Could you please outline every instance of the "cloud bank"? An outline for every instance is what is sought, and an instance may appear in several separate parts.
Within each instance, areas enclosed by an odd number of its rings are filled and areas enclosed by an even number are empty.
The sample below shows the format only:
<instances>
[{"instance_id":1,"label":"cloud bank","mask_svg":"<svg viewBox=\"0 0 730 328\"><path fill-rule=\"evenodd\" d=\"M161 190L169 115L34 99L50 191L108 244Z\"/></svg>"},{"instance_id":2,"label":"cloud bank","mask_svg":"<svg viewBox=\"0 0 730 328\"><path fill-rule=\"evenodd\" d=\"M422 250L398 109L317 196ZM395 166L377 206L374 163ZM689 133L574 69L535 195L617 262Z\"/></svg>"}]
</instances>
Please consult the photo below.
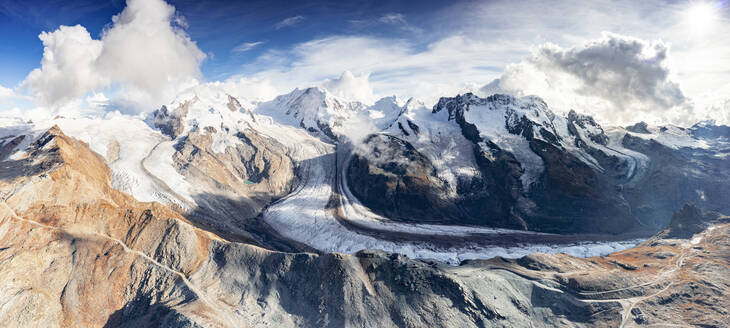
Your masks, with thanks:
<instances>
[{"instance_id":1,"label":"cloud bank","mask_svg":"<svg viewBox=\"0 0 730 328\"><path fill-rule=\"evenodd\" d=\"M730 89L726 71L730 50L725 21L719 21L702 37L687 34L682 14L687 5L660 6L661 2L601 1L594 3L547 4L537 1L464 2L432 15L429 25L410 26L415 20L395 11L350 23L361 33L375 27L396 31L413 27L413 32L383 36L376 33L326 35L278 47L274 41L268 49L259 49L261 42L247 42L223 51L237 53L253 50L262 50L256 59L226 69L235 76L221 83L249 99L266 100L298 88L319 85L344 98L369 102L380 96L416 97L431 105L443 96L478 90L483 93L506 92L518 95L533 94L543 97L557 111L572 109L592 114L605 124L623 124L637 121L687 123L697 119L727 116L724 102ZM93 39L83 26L65 26L39 35L45 49L41 67L31 72L20 86L33 96L37 104L52 109L77 107L80 101L93 108L117 108L147 111L174 98L178 91L201 84L200 64L206 57L184 31L185 21L175 14L175 8L160 0L128 0L127 7L115 17L99 39ZM306 18L298 15L281 20L273 28L293 27ZM641 36L637 38L608 33L592 41L603 30ZM569 11L581 14L563 17Z\"/></svg>"},{"instance_id":2,"label":"cloud bank","mask_svg":"<svg viewBox=\"0 0 730 328\"><path fill-rule=\"evenodd\" d=\"M673 79L667 64L669 49L667 45L660 41L649 42L634 38L608 33L604 33L601 39L587 42L581 46L565 49L552 44L545 44L536 48L531 57L518 63L509 65L501 77L485 86L480 91L485 94L503 92L518 95L537 95L544 98L550 105L565 110L572 109L593 114L604 121L623 123L635 122L638 115L647 120L651 121L661 117L671 117L673 121L691 120L691 105L677 83Z\"/></svg>"},{"instance_id":3,"label":"cloud bank","mask_svg":"<svg viewBox=\"0 0 730 328\"><path fill-rule=\"evenodd\" d=\"M32 71L21 84L21 88L29 91L38 104L52 110L56 110L92 91L98 91L108 87L116 87L119 104L134 110L141 110L172 97L179 89L201 77L199 66L206 56L187 35L181 25L181 18L175 16L175 8L161 0L128 0L126 8L112 19L112 24L102 32L101 40L95 40L83 26L62 26L52 32L44 32L39 36L45 48L40 67Z\"/></svg>"}]
</instances>

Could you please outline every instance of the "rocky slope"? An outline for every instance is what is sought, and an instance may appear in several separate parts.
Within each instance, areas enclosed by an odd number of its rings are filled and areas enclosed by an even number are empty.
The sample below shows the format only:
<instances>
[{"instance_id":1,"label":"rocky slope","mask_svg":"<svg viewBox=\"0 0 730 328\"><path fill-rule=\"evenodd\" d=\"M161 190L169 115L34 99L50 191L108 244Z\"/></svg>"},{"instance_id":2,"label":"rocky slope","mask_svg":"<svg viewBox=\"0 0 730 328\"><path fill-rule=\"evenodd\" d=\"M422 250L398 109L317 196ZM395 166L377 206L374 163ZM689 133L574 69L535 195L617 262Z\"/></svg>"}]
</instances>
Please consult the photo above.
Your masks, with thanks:
<instances>
[{"instance_id":1,"label":"rocky slope","mask_svg":"<svg viewBox=\"0 0 730 328\"><path fill-rule=\"evenodd\" d=\"M604 129L590 117L571 111L565 117L553 113L541 99L534 97L516 98L499 94L484 98L466 94L451 98L442 98L430 111L423 106L409 107L385 133L391 140L391 150L382 150L376 155L367 151L356 153L348 169L348 177L354 193L364 204L379 214L402 221L469 224L562 233L589 232L617 233L640 230L655 231L663 226L681 203L693 202L727 214L730 201L730 162L727 157L728 141L727 128L699 125L689 129L674 127L650 127L643 123L627 128ZM444 199L453 206L440 206L423 215L417 212L422 203L419 199L400 201L398 196L419 193L426 199ZM408 180L410 172L420 172L419 185L397 184L391 181ZM382 162L400 168L400 172L384 172ZM385 137L367 139L367 146L373 147L375 142ZM406 153L397 150L404 148L413 149Z\"/></svg>"},{"instance_id":2,"label":"rocky slope","mask_svg":"<svg viewBox=\"0 0 730 328\"><path fill-rule=\"evenodd\" d=\"M288 194L297 182L294 173L295 164L287 154L288 149L278 141L257 131L254 127L257 123L253 114L234 97L221 92L199 92L195 94L182 95L172 102L170 110L166 105L152 114L151 121L154 126L171 138L169 153L162 154L191 187L192 201L186 212L196 222L214 231L226 234L232 238L243 238L247 240L260 240L261 236L250 235L257 229L258 223L254 220L268 204Z\"/></svg>"},{"instance_id":3,"label":"rocky slope","mask_svg":"<svg viewBox=\"0 0 730 328\"><path fill-rule=\"evenodd\" d=\"M385 216L394 220L405 221L416 218L422 223L433 219L438 222L447 222L441 214L456 209L447 198L438 196L447 195L448 190L444 182L437 177L435 169L428 159L418 152L409 144L398 138L387 135L372 135L365 140L368 149L360 150L372 155L367 160L363 157L358 157L352 160L348 169L350 190L361 200L370 206L381 209ZM454 212L452 216L457 217L459 213Z\"/></svg>"},{"instance_id":4,"label":"rocky slope","mask_svg":"<svg viewBox=\"0 0 730 328\"><path fill-rule=\"evenodd\" d=\"M515 260L472 261L452 266L373 251L363 251L354 255L301 253L284 253L226 239L193 226L188 219L166 206L151 202L140 202L112 187L112 174L103 157L91 151L88 145L67 136L55 126L28 144L23 157L3 158L0 180L0 286L0 320L8 327L42 326L47 327L130 327L151 326L174 327L243 327L250 326L361 327L484 326L507 327L558 326L572 327L662 325L724 326L728 319L726 292L729 286L730 224L727 217L688 206L674 217L667 230L637 248L598 258L583 259L562 255L534 255Z\"/></svg>"}]
</instances>

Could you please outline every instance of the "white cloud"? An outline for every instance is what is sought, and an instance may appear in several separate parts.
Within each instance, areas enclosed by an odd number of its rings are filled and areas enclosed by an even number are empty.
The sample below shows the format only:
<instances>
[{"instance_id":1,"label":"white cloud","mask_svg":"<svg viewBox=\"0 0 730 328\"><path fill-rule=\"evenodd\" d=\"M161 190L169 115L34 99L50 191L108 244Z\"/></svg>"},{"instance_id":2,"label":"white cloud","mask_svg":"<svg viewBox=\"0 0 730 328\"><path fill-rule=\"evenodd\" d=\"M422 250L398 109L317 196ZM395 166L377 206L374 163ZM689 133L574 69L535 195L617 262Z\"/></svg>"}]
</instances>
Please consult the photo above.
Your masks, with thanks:
<instances>
[{"instance_id":1,"label":"white cloud","mask_svg":"<svg viewBox=\"0 0 730 328\"><path fill-rule=\"evenodd\" d=\"M604 34L603 38L578 48L564 49L556 46L544 45L534 57L536 66L543 69L567 73L579 79L583 84L577 92L585 95L602 97L614 104L616 109L627 110L633 103L642 103L649 107L670 108L684 104L685 98L677 83L670 80L670 73L666 64L669 48L662 41L647 42L633 38L611 34Z\"/></svg>"},{"instance_id":2,"label":"white cloud","mask_svg":"<svg viewBox=\"0 0 730 328\"><path fill-rule=\"evenodd\" d=\"M13 90L0 85L0 102L2 102L7 99L13 97L15 94Z\"/></svg>"},{"instance_id":3,"label":"white cloud","mask_svg":"<svg viewBox=\"0 0 730 328\"><path fill-rule=\"evenodd\" d=\"M62 104L84 95L88 91L107 85L110 81L100 73L96 66L96 62L102 51L103 43L98 40L93 40L87 30L79 25L74 26L61 26L54 32L42 32L39 36L44 46L44 50L41 67L33 70L21 84L21 88L28 88L40 105L50 106Z\"/></svg>"},{"instance_id":4,"label":"white cloud","mask_svg":"<svg viewBox=\"0 0 730 328\"><path fill-rule=\"evenodd\" d=\"M295 25L305 19L305 17L300 15L296 15L296 16L289 17L275 24L275 29L278 30L287 27Z\"/></svg>"},{"instance_id":5,"label":"white cloud","mask_svg":"<svg viewBox=\"0 0 730 328\"><path fill-rule=\"evenodd\" d=\"M498 76L503 68L502 63L509 54L510 42L488 42L457 36L450 37L428 44L425 48L402 39L394 39L359 36L338 36L300 43L288 50L269 50L246 68L246 75L269 81L282 93L288 92L297 87L316 85L327 79L331 79L338 76L345 71L349 71L358 76L369 73L369 82L376 96L384 96L397 95L405 97L413 96L433 104L442 96L451 96L472 84L482 84Z\"/></svg>"},{"instance_id":6,"label":"white cloud","mask_svg":"<svg viewBox=\"0 0 730 328\"><path fill-rule=\"evenodd\" d=\"M371 104L375 101L372 87L369 85L369 74L362 74L357 77L350 71L344 71L339 78L333 80L327 79L322 84L323 87L336 96L349 100L359 101L367 104Z\"/></svg>"},{"instance_id":7,"label":"white cloud","mask_svg":"<svg viewBox=\"0 0 730 328\"><path fill-rule=\"evenodd\" d=\"M245 42L240 44L232 49L232 52L235 52L240 53L249 51L258 46L264 43L263 41L258 41L256 42Z\"/></svg>"},{"instance_id":8,"label":"white cloud","mask_svg":"<svg viewBox=\"0 0 730 328\"><path fill-rule=\"evenodd\" d=\"M377 96L394 95L416 97L433 104L438 98L470 90L503 75L501 79L490 86L494 90L540 94L553 106L591 112L607 124L639 119L684 122L697 117L722 117L728 107L720 105L730 92L730 37L728 20L720 17L698 35L685 17L688 4L680 3L667 4L660 1L601 0L586 2L497 1L459 2L429 17L430 33L406 38L336 35L299 43L284 49L269 49L242 69L240 76L221 83L253 99L267 99L295 88L321 84L349 97L368 97L368 90ZM200 76L199 65L205 56L181 29L186 25L183 18L175 15L174 8L160 0L129 0L127 8L117 16L99 40L93 40L82 26L62 27L53 32L40 34L45 48L41 67L30 74L22 85L45 108L63 108L93 92L104 92L112 104L148 110L172 99L176 91L196 85ZM350 23L364 31L375 25L398 29L411 29L405 14L389 13L382 16ZM301 23L306 17L298 15L279 21L274 27L280 29ZM602 31L611 31L639 38L609 37L591 42ZM242 52L261 46L260 41L239 44L232 52ZM537 47L531 58L530 47L550 41L556 45ZM353 72L351 78L339 75L345 71Z\"/></svg>"},{"instance_id":9,"label":"white cloud","mask_svg":"<svg viewBox=\"0 0 730 328\"><path fill-rule=\"evenodd\" d=\"M381 16L379 19L380 22L388 24L406 24L406 21L404 15L399 13L391 13Z\"/></svg>"},{"instance_id":10,"label":"white cloud","mask_svg":"<svg viewBox=\"0 0 730 328\"><path fill-rule=\"evenodd\" d=\"M518 40L479 40L464 36L449 36L423 46L406 40L360 36L336 36L301 43L290 49L268 51L248 67L248 75L269 82L282 94L296 87L315 85L337 76L344 71L354 72L353 76L369 74L369 84L376 98L395 94L404 97L415 96L430 105L442 97L479 89L474 85L481 85L501 75L501 79L491 84L489 93L502 92L539 95L559 111L572 109L591 114L605 124L625 124L643 120L656 123L690 124L705 112L698 109L694 98L688 97L674 70L668 44L660 41L649 41L607 33L597 40L579 42L580 46L563 48L553 44L544 44L533 49L533 55L516 64L504 65L514 60L523 48L529 48ZM337 89L330 85L324 84L330 89Z\"/></svg>"},{"instance_id":11,"label":"white cloud","mask_svg":"<svg viewBox=\"0 0 730 328\"><path fill-rule=\"evenodd\" d=\"M211 82L207 84L214 84L212 85L222 86L225 91L232 95L251 101L267 101L272 99L281 94L268 80L264 80L253 78L240 77L230 79L223 82Z\"/></svg>"},{"instance_id":12,"label":"white cloud","mask_svg":"<svg viewBox=\"0 0 730 328\"><path fill-rule=\"evenodd\" d=\"M103 50L97 61L98 67L102 74L109 76L116 81L144 90L155 96L160 96L170 85L174 86L201 76L199 65L205 56L183 30L173 24L175 8L161 0L128 0L127 6L120 14L113 17L113 26L102 34Z\"/></svg>"},{"instance_id":13,"label":"white cloud","mask_svg":"<svg viewBox=\"0 0 730 328\"><path fill-rule=\"evenodd\" d=\"M423 30L408 22L405 15L401 13L388 13L378 17L367 19L358 19L348 20L349 24L353 27L359 30L366 30L377 27L379 25L390 25L398 28L404 31L416 34L422 34Z\"/></svg>"},{"instance_id":14,"label":"white cloud","mask_svg":"<svg viewBox=\"0 0 730 328\"><path fill-rule=\"evenodd\" d=\"M98 109L105 109L109 106L110 102L110 99L106 97L103 93L99 92L101 93L93 93L95 94L89 96L85 99L87 104L92 107Z\"/></svg>"},{"instance_id":15,"label":"white cloud","mask_svg":"<svg viewBox=\"0 0 730 328\"><path fill-rule=\"evenodd\" d=\"M116 86L114 103L125 104L135 110L142 110L168 100L182 87L201 76L199 65L205 56L176 22L182 22L181 18L175 15L175 8L161 0L128 0L126 9L112 18L112 24L104 30L100 40L94 40L83 26L62 26L54 32L44 32L39 36L44 45L44 53L40 68L33 70L20 86L30 91L39 105L52 110L61 108L92 91L96 91L112 86Z\"/></svg>"},{"instance_id":16,"label":"white cloud","mask_svg":"<svg viewBox=\"0 0 730 328\"><path fill-rule=\"evenodd\" d=\"M523 43L509 48L513 55L502 63L502 67L530 56L530 46L548 42L556 44L565 49L588 42L605 30L645 40L661 40L667 45L671 45L671 53L664 63L671 73L670 80L680 85L682 93L694 107L693 115L704 115L730 94L730 35L730 20L727 15L729 7L715 6L715 18L705 25L701 34L695 29L697 21L688 19L688 10L699 1L683 1L668 3L663 0L634 1L630 0L607 0L548 2L535 0L519 1L496 0L498 1L460 2L438 14L439 21L435 22L446 34L459 34L469 38L499 42L510 40ZM679 123L684 120L692 120L686 110L649 113L645 116L655 121ZM676 115L681 117L671 118L666 116ZM637 109L636 114L645 114Z\"/></svg>"},{"instance_id":17,"label":"white cloud","mask_svg":"<svg viewBox=\"0 0 730 328\"><path fill-rule=\"evenodd\" d=\"M634 122L639 118L655 122L660 117L667 118L676 123L686 123L693 115L687 99L671 76L667 63L669 52L668 46L660 41L648 42L633 38L607 33L601 39L588 42L582 46L564 49L552 44L545 44L535 49L532 57L516 64L509 65L499 79L485 86L481 91L486 94L500 91L518 95L537 95L542 97L552 106L564 110L573 109L595 115L604 122L624 124Z\"/></svg>"},{"instance_id":18,"label":"white cloud","mask_svg":"<svg viewBox=\"0 0 730 328\"><path fill-rule=\"evenodd\" d=\"M718 101L699 110L698 117L702 119L714 121L714 122L727 125L730 125L730 98L720 101Z\"/></svg>"}]
</instances>

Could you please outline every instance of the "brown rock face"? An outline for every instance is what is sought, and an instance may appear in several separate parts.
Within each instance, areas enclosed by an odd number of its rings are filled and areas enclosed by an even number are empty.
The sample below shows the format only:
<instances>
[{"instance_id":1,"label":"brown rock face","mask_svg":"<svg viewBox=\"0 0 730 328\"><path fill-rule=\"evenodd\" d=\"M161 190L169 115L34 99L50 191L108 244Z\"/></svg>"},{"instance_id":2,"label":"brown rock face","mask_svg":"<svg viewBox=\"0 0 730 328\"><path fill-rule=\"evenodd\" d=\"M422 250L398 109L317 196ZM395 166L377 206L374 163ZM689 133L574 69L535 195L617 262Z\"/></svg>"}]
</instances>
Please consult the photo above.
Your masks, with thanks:
<instances>
[{"instance_id":1,"label":"brown rock face","mask_svg":"<svg viewBox=\"0 0 730 328\"><path fill-rule=\"evenodd\" d=\"M216 152L213 148L213 135L219 132L214 128L207 127L202 130L193 131L183 138L178 139L173 157L176 168L198 190L195 201L199 206L189 213L196 221L209 229L229 236L235 239L237 235L246 239L257 239L246 232L252 223L251 220L257 216L266 205L290 192L296 181L294 173L294 164L287 154L285 147L280 143L251 130L235 135L241 142L225 148L223 152ZM226 218L229 224L224 225L220 224L221 218ZM242 228L232 232L231 226Z\"/></svg>"},{"instance_id":2,"label":"brown rock face","mask_svg":"<svg viewBox=\"0 0 730 328\"><path fill-rule=\"evenodd\" d=\"M29 325L74 327L79 326L103 326L115 311L146 292L151 300L163 298L185 300L185 293L173 290L183 271L192 269L199 265L208 241L218 237L192 228L174 211L155 203L138 203L130 196L116 191L110 187L110 171L101 157L89 150L87 145L65 135L55 126L29 146L29 158L10 162L9 169L3 171L0 192L4 197L0 208L1 246L0 256L3 286L7 286L3 322L10 326L24 326ZM198 243L175 249L176 257L165 256L166 238L198 238L198 233L203 239Z\"/></svg>"},{"instance_id":3,"label":"brown rock face","mask_svg":"<svg viewBox=\"0 0 730 328\"><path fill-rule=\"evenodd\" d=\"M106 158L107 158L109 163L112 163L116 161L119 157L120 145L118 141L116 140L111 140L108 145L107 147L107 151Z\"/></svg>"},{"instance_id":4,"label":"brown rock face","mask_svg":"<svg viewBox=\"0 0 730 328\"><path fill-rule=\"evenodd\" d=\"M590 327L679 326L724 327L730 318L727 293L730 288L730 224L727 217L715 214L690 215L678 214L679 222L701 222L694 226L708 227L683 240L661 235L636 248L599 258L583 259L562 255L533 255L516 260L471 261L455 267L368 250L353 255L276 252L241 243L230 242L189 224L185 218L167 207L156 203L141 203L109 186L110 173L102 158L88 149L88 145L67 137L55 127L27 148L28 158L3 162L0 180L0 321L4 327L276 327Z\"/></svg>"}]
</instances>

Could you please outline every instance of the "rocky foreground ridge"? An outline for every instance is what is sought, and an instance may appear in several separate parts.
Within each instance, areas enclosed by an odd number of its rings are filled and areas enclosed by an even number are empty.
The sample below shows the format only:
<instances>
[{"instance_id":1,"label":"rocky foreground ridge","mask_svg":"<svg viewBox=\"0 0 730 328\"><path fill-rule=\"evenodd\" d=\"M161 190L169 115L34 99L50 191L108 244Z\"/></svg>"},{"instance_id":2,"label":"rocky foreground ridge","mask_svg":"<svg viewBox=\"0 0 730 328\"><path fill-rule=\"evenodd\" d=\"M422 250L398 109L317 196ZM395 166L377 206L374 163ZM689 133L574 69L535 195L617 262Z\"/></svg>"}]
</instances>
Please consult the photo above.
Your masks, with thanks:
<instances>
[{"instance_id":1,"label":"rocky foreground ridge","mask_svg":"<svg viewBox=\"0 0 730 328\"><path fill-rule=\"evenodd\" d=\"M111 187L112 174L103 157L90 150L87 144L66 136L59 128L53 127L28 146L25 159L3 158L0 178L0 322L9 327L118 327L162 326L167 327L256 327L260 326L357 327L489 326L502 327L564 326L617 327L667 325L722 327L728 324L730 277L730 219L717 213L705 212L689 205L673 216L669 227L638 247L603 257L582 259L564 255L532 255L515 260L497 258L485 261L468 261L457 267L369 250L352 255L333 253L285 253L235 241L192 225L179 208L139 201Z\"/></svg>"}]
</instances>

